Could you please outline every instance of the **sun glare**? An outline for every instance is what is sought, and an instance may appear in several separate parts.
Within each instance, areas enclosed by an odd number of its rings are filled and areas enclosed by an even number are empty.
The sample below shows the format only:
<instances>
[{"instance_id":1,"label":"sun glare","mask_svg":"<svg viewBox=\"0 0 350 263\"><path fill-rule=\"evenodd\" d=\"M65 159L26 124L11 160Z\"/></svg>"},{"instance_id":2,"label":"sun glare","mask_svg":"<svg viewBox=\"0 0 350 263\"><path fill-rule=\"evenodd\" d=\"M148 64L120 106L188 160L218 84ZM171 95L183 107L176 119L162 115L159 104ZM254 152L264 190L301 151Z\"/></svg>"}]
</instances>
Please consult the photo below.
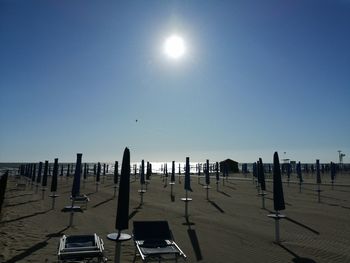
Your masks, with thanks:
<instances>
[{"instance_id":1,"label":"sun glare","mask_svg":"<svg viewBox=\"0 0 350 263\"><path fill-rule=\"evenodd\" d=\"M179 36L175 35L172 35L165 40L164 45L164 53L170 58L174 59L178 59L182 57L185 54L186 50L185 44L183 38Z\"/></svg>"}]
</instances>

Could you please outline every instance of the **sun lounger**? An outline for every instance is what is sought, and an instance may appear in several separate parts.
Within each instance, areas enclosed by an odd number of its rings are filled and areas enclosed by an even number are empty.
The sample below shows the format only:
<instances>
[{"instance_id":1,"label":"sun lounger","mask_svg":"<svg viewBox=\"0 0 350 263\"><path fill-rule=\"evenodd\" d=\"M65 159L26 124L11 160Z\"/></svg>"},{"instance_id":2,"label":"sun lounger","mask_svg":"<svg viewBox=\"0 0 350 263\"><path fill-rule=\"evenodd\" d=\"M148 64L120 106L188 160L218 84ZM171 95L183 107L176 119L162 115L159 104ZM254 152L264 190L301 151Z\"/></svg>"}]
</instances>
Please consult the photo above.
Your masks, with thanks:
<instances>
[{"instance_id":1,"label":"sun lounger","mask_svg":"<svg viewBox=\"0 0 350 263\"><path fill-rule=\"evenodd\" d=\"M139 255L143 262L156 261L160 262L163 261L169 261L169 260L177 262L178 258L182 258L186 261L186 256L175 242L174 240L167 221L133 221L133 237L135 244L135 252L134 263L136 260L137 255Z\"/></svg>"},{"instance_id":2,"label":"sun lounger","mask_svg":"<svg viewBox=\"0 0 350 263\"><path fill-rule=\"evenodd\" d=\"M59 262L63 263L68 262L92 262L91 260L95 259L99 262L105 262L108 260L104 256L104 244L102 239L95 234L91 235L73 235L69 236L63 235L59 242L58 257Z\"/></svg>"},{"instance_id":3,"label":"sun lounger","mask_svg":"<svg viewBox=\"0 0 350 263\"><path fill-rule=\"evenodd\" d=\"M85 208L86 209L87 209L87 205L90 200L88 196L86 195L78 195L80 196L76 196L74 199L74 203L77 204L83 204ZM73 198L71 195L70 199L72 200Z\"/></svg>"}]
</instances>

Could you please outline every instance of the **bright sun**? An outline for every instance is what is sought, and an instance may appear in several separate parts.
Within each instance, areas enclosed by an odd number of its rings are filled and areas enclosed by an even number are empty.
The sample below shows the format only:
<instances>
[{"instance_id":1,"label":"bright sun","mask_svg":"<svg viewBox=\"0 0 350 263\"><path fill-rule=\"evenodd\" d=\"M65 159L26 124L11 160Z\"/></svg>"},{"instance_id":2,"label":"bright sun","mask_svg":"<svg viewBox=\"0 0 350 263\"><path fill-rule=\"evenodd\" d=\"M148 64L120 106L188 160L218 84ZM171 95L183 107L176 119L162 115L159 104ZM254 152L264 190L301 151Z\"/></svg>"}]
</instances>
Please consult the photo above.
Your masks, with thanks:
<instances>
[{"instance_id":1,"label":"bright sun","mask_svg":"<svg viewBox=\"0 0 350 263\"><path fill-rule=\"evenodd\" d=\"M185 54L186 50L185 44L183 38L177 35L172 35L165 40L164 45L164 53L170 58L174 59L178 59L182 57Z\"/></svg>"}]
</instances>

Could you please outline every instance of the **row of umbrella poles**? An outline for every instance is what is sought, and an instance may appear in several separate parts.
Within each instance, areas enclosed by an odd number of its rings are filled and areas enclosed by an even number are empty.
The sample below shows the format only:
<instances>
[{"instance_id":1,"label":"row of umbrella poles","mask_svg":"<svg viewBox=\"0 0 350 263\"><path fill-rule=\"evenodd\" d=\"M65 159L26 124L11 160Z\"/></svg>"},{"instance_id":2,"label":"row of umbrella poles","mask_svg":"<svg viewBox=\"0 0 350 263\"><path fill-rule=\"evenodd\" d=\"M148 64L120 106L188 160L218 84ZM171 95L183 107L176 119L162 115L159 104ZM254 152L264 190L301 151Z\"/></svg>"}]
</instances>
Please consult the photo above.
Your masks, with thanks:
<instances>
[{"instance_id":1,"label":"row of umbrella poles","mask_svg":"<svg viewBox=\"0 0 350 263\"><path fill-rule=\"evenodd\" d=\"M282 181L281 170L278 153L275 151L273 158L273 200L275 213L269 214L268 217L275 219L275 242L280 244L280 239L279 220L285 218L285 215L281 214L280 211L285 210L285 206L283 190ZM257 162L253 164L253 179L255 176L257 185L258 193L262 198L262 208L265 209L265 202L266 188L264 171L264 167L261 157ZM320 194L322 190L321 189L321 185L320 164L319 160L316 160L316 183L317 187L316 191L318 196L318 202L321 203L321 198ZM296 170L299 180L299 191L301 194L302 185L303 181L300 162L297 163ZM336 166L332 161L330 167L332 185L332 189L333 189L336 172Z\"/></svg>"}]
</instances>

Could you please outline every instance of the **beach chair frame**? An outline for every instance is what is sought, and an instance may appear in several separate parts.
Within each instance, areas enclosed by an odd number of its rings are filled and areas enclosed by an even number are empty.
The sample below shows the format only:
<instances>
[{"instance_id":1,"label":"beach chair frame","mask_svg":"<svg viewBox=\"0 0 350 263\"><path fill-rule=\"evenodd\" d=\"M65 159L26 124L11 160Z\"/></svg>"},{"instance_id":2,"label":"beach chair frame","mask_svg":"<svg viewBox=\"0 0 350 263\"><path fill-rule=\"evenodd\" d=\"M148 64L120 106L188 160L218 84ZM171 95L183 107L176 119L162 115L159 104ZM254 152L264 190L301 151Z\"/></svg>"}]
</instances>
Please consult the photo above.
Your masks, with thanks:
<instances>
[{"instance_id":1,"label":"beach chair frame","mask_svg":"<svg viewBox=\"0 0 350 263\"><path fill-rule=\"evenodd\" d=\"M138 256L141 258L142 262L150 262L154 261L158 262L167 261L173 261L178 262L178 259L182 259L186 262L187 257L185 254L175 242L167 221L133 221L133 238L135 245L135 254L133 262L135 262ZM155 240L155 236L158 236L156 240L161 241L162 245L149 245Z\"/></svg>"},{"instance_id":2,"label":"beach chair frame","mask_svg":"<svg viewBox=\"0 0 350 263\"><path fill-rule=\"evenodd\" d=\"M58 263L79 262L90 262L95 259L99 262L107 262L107 258L104 255L104 243L102 239L95 234L91 235L73 235L69 236L63 235L59 242L58 255Z\"/></svg>"}]
</instances>

